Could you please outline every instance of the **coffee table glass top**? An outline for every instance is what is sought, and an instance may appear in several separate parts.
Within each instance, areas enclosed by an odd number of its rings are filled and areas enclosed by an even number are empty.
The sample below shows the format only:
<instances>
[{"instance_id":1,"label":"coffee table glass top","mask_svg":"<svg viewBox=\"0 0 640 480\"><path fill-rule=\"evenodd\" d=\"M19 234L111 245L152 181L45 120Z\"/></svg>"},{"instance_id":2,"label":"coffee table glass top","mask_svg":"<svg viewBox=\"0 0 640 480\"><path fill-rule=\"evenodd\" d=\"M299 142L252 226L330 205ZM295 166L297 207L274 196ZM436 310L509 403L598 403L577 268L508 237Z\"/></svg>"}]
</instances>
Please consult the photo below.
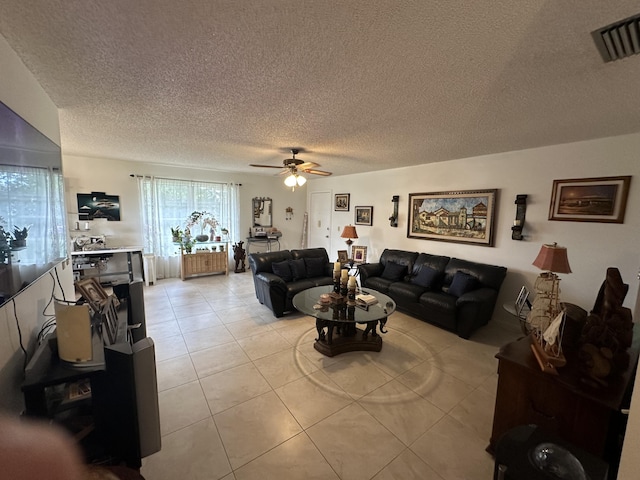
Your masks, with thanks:
<instances>
[{"instance_id":1,"label":"coffee table glass top","mask_svg":"<svg viewBox=\"0 0 640 480\"><path fill-rule=\"evenodd\" d=\"M326 305L322 310L314 309L314 305L319 304L321 294L332 292L333 286L319 286L305 290L295 295L292 300L294 307L301 312L319 319L343 322L364 323L379 320L387 317L395 311L396 305L394 301L388 296L372 289L366 289L357 293L369 294L373 295L377 298L378 303L369 306L366 310L359 307L354 307L354 312L353 319L345 319L342 315L339 320L334 313L336 306L335 304Z\"/></svg>"}]
</instances>

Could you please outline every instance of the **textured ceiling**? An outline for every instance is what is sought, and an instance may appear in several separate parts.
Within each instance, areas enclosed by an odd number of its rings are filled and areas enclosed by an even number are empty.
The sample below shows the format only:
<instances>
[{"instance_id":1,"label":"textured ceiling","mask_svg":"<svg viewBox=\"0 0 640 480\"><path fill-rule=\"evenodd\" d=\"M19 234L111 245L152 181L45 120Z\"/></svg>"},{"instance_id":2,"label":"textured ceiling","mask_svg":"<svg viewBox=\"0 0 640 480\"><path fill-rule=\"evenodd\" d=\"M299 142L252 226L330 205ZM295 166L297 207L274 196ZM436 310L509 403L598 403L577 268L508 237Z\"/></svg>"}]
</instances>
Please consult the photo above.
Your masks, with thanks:
<instances>
[{"instance_id":1,"label":"textured ceiling","mask_svg":"<svg viewBox=\"0 0 640 480\"><path fill-rule=\"evenodd\" d=\"M62 147L65 154L122 159L271 175L274 170L250 168L249 163L280 165L290 147L305 148L298 158L319 163L334 175L398 167L630 133L640 132L640 56L604 64L590 36L592 30L640 12L638 1L565 0L561 1L503 0L432 1L364 0L266 0L260 1L180 0L0 0L0 31L60 109Z\"/></svg>"}]
</instances>

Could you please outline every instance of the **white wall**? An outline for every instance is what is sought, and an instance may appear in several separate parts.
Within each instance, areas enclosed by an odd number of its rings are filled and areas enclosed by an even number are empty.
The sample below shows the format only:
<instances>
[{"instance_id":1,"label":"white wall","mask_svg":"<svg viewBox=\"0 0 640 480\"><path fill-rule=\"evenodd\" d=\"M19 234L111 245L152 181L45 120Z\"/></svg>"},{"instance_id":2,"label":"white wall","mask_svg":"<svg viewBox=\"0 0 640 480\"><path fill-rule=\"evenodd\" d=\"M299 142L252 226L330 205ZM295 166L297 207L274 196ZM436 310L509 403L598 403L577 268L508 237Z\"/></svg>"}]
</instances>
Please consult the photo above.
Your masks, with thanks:
<instances>
[{"instance_id":1,"label":"white wall","mask_svg":"<svg viewBox=\"0 0 640 480\"><path fill-rule=\"evenodd\" d=\"M330 190L334 193L350 193L351 207L349 212L332 212L332 257L337 255L336 250L345 248L344 240L339 237L342 227L348 223L354 223L354 206L373 206L373 227L357 225L358 239L354 244L368 246L368 260L375 261L386 247L451 256L508 267L508 274L502 288L499 305L514 298L524 283L532 290L533 282L540 271L532 264L542 244L555 242L567 247L572 274L561 275L561 299L590 310L608 266L619 267L623 280L631 286L624 305L634 309L638 287L637 271L640 264L640 163L636 157L640 147L640 134L478 157L356 175L315 179L309 182L308 192ZM408 194L412 193L488 189L499 189L495 230L495 247L489 247L407 238ZM553 179L633 175L624 224L548 221L548 215ZM516 194L528 194L524 241L511 240L511 229L515 215ZM400 195L398 228L390 227L388 218L393 212L392 195Z\"/></svg>"},{"instance_id":2,"label":"white wall","mask_svg":"<svg viewBox=\"0 0 640 480\"><path fill-rule=\"evenodd\" d=\"M23 380L23 355L20 344L18 326L22 335L24 347L31 352L35 347L35 337L45 318L42 313L50 298L55 282L51 276L46 275L15 298L15 315L12 301L0 309L0 409L19 414L23 407L20 386ZM59 146L60 140L57 108L6 42L4 37L0 36L0 63L2 70L0 77L0 100L24 118ZM67 297L73 292L71 268L64 263L55 268ZM55 286L56 296L62 297L59 287ZM48 307L47 313L52 313L52 307Z\"/></svg>"},{"instance_id":3,"label":"white wall","mask_svg":"<svg viewBox=\"0 0 640 480\"><path fill-rule=\"evenodd\" d=\"M108 246L122 246L143 245L139 226L141 221L138 200L137 181L129 175L154 175L160 177L218 182L231 182L240 184L240 231L230 233L232 239L246 241L251 226L253 197L271 197L273 201L273 225L282 231L281 245L283 249L299 248L306 195L304 189L298 189L294 192L284 186L282 177L230 173L211 170L204 170L146 164L138 162L63 155L69 226L71 229L77 219L77 193L103 192L120 197L121 211L121 221L94 220L90 222L90 235L106 235ZM294 209L293 220L285 220L285 210L289 205ZM191 212L185 212L185 217Z\"/></svg>"}]
</instances>

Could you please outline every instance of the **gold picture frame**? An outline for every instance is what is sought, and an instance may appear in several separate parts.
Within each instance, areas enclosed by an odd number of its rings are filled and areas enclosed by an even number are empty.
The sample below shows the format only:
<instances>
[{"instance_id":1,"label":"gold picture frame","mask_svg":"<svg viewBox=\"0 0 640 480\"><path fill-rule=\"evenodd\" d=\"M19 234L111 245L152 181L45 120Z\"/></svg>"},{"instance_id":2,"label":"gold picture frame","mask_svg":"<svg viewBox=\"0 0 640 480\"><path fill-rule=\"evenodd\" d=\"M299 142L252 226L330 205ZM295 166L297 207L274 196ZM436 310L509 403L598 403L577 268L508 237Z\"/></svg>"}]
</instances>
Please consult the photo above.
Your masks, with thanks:
<instances>
[{"instance_id":1,"label":"gold picture frame","mask_svg":"<svg viewBox=\"0 0 640 480\"><path fill-rule=\"evenodd\" d=\"M95 312L100 312L103 304L105 303L108 297L107 293L96 278L85 278L87 279L82 279L75 282L75 286L94 311Z\"/></svg>"}]
</instances>

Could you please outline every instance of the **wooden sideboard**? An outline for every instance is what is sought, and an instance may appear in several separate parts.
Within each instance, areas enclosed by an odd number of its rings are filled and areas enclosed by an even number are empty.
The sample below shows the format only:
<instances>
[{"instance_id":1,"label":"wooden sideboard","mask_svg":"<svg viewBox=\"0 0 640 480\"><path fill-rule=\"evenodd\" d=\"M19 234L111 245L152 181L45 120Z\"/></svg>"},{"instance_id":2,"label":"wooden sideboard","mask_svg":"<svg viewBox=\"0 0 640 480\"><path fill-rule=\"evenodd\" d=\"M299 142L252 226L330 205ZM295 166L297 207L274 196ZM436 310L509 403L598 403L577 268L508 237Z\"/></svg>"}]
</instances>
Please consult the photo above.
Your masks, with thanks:
<instances>
[{"instance_id":1,"label":"wooden sideboard","mask_svg":"<svg viewBox=\"0 0 640 480\"><path fill-rule=\"evenodd\" d=\"M527 336L503 346L495 357L499 360L499 375L492 433L488 450L493 452L501 436L515 426L533 424L611 463L618 462L625 421L620 409L628 408L631 388L638 359L638 347L636 341L629 351L632 360L627 370L612 378L607 379L607 386L598 386L596 382L588 380L580 367L581 363L576 352L566 351L567 365L558 369L559 375L555 376L542 372L530 348L531 338Z\"/></svg>"},{"instance_id":2,"label":"wooden sideboard","mask_svg":"<svg viewBox=\"0 0 640 480\"><path fill-rule=\"evenodd\" d=\"M192 253L188 253L182 250L181 255L181 276L182 280L191 277L201 275L206 275L216 273L221 273L228 274L229 262L228 243L223 242L219 242L211 245L217 246L218 251L211 251L206 250L196 251ZM224 251L219 251L221 245Z\"/></svg>"}]
</instances>

